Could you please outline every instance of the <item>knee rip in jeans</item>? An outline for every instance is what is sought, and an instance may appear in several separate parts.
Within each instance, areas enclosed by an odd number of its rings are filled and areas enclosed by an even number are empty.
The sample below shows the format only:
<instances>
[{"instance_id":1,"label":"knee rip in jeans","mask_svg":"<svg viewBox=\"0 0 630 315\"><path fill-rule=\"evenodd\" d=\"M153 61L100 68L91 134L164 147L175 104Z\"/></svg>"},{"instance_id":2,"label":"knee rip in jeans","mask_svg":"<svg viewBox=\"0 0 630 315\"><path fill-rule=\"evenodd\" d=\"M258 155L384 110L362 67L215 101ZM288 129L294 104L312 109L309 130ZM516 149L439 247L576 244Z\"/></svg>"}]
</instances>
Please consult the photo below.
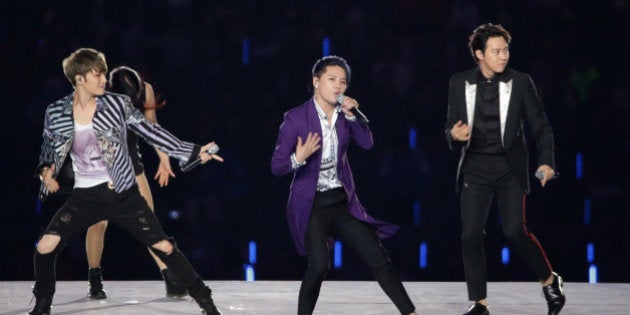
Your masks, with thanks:
<instances>
[{"instance_id":1,"label":"knee rip in jeans","mask_svg":"<svg viewBox=\"0 0 630 315\"><path fill-rule=\"evenodd\" d=\"M166 239L159 241L151 246L152 249L162 252L164 255L168 255L172 254L175 250L176 246L173 242L167 239ZM170 247L170 250L166 251L163 249L169 249ZM162 244L169 244L167 245L160 245ZM162 242L167 242L165 243ZM165 248L162 247L167 247Z\"/></svg>"},{"instance_id":2,"label":"knee rip in jeans","mask_svg":"<svg viewBox=\"0 0 630 315\"><path fill-rule=\"evenodd\" d=\"M36 252L43 255L48 254L59 251L61 238L59 232L52 230L47 232L41 237L36 245ZM41 244L41 240L47 236L54 236L59 238L59 239L54 246L54 247L49 246L45 247Z\"/></svg>"}]
</instances>

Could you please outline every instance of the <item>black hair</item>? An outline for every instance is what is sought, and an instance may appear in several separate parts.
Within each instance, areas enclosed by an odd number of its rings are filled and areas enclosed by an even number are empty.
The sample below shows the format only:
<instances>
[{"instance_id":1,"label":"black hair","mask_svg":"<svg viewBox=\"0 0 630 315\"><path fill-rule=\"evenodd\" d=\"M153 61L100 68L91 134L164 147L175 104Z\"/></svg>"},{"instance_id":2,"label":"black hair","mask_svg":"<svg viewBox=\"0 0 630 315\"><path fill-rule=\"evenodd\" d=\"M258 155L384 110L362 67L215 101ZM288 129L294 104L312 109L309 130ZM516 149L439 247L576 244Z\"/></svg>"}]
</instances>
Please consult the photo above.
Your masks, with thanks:
<instances>
[{"instance_id":1,"label":"black hair","mask_svg":"<svg viewBox=\"0 0 630 315\"><path fill-rule=\"evenodd\" d=\"M145 86L144 82L137 71L125 66L121 66L114 69L110 72L108 85L111 92L122 94L129 96L134 106L140 110L144 110L145 96Z\"/></svg>"},{"instance_id":2,"label":"black hair","mask_svg":"<svg viewBox=\"0 0 630 315\"><path fill-rule=\"evenodd\" d=\"M351 71L350 67L346 61L346 60L338 56L330 55L324 57L317 60L312 69L312 77L320 77L325 71L326 67L331 66L338 66L344 69L346 74L346 81L349 86L351 75Z\"/></svg>"},{"instance_id":3,"label":"black hair","mask_svg":"<svg viewBox=\"0 0 630 315\"><path fill-rule=\"evenodd\" d=\"M487 23L481 25L477 27L469 37L468 47L469 47L473 60L478 64L479 60L474 52L478 50L485 52L487 42L488 38L495 37L503 37L505 41L509 44L511 41L511 35L502 25L498 24Z\"/></svg>"}]
</instances>

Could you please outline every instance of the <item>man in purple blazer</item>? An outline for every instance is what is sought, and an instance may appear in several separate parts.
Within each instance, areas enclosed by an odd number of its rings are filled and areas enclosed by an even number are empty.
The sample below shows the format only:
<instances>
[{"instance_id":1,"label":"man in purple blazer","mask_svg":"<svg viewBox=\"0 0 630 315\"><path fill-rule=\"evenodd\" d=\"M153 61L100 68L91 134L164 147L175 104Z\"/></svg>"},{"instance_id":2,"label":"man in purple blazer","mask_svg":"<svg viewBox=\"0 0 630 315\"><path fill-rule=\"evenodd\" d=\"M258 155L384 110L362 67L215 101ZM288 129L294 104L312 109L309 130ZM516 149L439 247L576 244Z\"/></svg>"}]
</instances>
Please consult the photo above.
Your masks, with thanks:
<instances>
[{"instance_id":1,"label":"man in purple blazer","mask_svg":"<svg viewBox=\"0 0 630 315\"><path fill-rule=\"evenodd\" d=\"M389 256L379 239L391 236L399 227L370 217L358 199L347 155L347 150L351 140L363 149L371 149L373 145L372 133L366 123L360 122L351 110L360 106L355 99L343 95L350 81L350 69L345 59L335 56L327 56L317 61L312 70L313 98L300 106L294 108L285 113L271 163L272 173L277 176L294 173L287 208L287 217L292 236L299 253L307 256L307 268L301 284L298 305L298 314L312 314L317 300L322 282L330 266L328 240L331 235L338 236L356 250L361 258L371 269L378 282L402 314L415 314L415 309L391 263Z\"/></svg>"}]
</instances>

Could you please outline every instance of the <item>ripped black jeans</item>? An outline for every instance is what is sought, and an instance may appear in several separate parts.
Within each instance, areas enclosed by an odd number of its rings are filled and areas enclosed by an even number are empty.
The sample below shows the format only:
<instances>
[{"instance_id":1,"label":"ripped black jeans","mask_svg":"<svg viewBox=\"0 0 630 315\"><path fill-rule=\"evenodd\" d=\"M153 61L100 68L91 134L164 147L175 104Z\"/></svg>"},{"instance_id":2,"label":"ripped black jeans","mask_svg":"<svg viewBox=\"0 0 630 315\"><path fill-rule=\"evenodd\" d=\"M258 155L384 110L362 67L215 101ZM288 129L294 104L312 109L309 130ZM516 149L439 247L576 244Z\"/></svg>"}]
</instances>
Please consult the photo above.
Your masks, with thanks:
<instances>
[{"instance_id":1,"label":"ripped black jeans","mask_svg":"<svg viewBox=\"0 0 630 315\"><path fill-rule=\"evenodd\" d=\"M35 284L33 292L37 297L43 297L52 296L55 291L55 261L57 254L63 251L69 241L88 227L102 220L107 220L118 225L123 228L144 245L152 249L165 263L188 290L191 296L195 296L196 292L202 290L205 286L186 258L176 247L173 240L166 236L157 218L140 194L137 185L121 193L116 192L108 187L107 182L90 188L75 188L63 206L59 209L50 222L43 234L57 235L62 239L53 252L46 254L35 253L34 259L35 275ZM170 240L173 244L173 252L168 255L150 247L150 246L163 240Z\"/></svg>"}]
</instances>

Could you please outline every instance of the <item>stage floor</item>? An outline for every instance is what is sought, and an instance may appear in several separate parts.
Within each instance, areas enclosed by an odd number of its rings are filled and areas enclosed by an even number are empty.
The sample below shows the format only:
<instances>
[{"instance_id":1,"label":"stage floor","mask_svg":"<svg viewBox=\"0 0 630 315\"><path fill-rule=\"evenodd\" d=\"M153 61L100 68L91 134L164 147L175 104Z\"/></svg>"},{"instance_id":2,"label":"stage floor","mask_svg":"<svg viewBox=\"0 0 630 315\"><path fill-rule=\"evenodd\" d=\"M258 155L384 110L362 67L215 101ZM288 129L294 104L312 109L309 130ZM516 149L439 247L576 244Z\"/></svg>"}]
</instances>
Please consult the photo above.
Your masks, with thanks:
<instances>
[{"instance_id":1,"label":"stage floor","mask_svg":"<svg viewBox=\"0 0 630 315\"><path fill-rule=\"evenodd\" d=\"M160 281L105 281L104 285L108 295L107 299L98 301L86 299L87 281L59 281L52 314L200 314L195 302L189 297L181 299L172 299L164 297L164 284ZM213 290L213 296L216 304L225 315L235 314L282 315L296 314L297 297L300 281L258 281L254 282L232 281L205 281ZM314 314L333 315L359 314L370 315L398 314L396 309L375 281L325 281ZM598 284L566 283L567 303L561 314L630 314L630 284L602 283ZM468 306L465 284L461 282L406 282L405 286L416 306L419 314L462 314ZM487 287L492 314L546 314L546 305L538 283L530 282L491 282ZM33 281L0 281L0 314L25 314L33 305L31 290Z\"/></svg>"}]
</instances>

